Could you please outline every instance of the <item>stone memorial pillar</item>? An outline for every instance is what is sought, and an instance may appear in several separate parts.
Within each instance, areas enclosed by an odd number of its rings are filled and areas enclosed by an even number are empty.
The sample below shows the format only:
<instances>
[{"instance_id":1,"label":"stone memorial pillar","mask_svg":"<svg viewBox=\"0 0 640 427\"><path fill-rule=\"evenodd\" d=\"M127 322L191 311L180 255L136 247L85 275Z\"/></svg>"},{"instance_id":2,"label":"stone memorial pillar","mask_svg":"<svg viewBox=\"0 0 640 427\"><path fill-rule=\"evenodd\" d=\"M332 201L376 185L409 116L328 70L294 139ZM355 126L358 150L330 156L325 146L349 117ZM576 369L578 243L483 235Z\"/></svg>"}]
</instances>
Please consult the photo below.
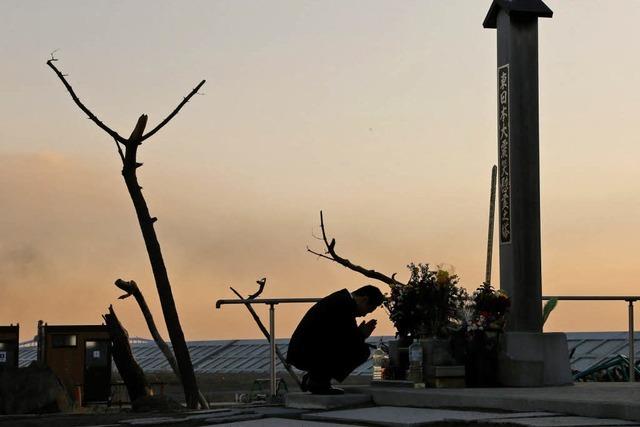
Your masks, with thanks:
<instances>
[{"instance_id":1,"label":"stone memorial pillar","mask_svg":"<svg viewBox=\"0 0 640 427\"><path fill-rule=\"evenodd\" d=\"M562 384L571 382L565 334L542 334L542 327L539 155L538 78L538 17L552 17L553 12L540 0L493 0L483 24L485 28L497 28L497 64L498 178L500 263L500 287L510 296L512 305L500 356L500 382L508 386L538 386L548 384Z\"/></svg>"}]
</instances>

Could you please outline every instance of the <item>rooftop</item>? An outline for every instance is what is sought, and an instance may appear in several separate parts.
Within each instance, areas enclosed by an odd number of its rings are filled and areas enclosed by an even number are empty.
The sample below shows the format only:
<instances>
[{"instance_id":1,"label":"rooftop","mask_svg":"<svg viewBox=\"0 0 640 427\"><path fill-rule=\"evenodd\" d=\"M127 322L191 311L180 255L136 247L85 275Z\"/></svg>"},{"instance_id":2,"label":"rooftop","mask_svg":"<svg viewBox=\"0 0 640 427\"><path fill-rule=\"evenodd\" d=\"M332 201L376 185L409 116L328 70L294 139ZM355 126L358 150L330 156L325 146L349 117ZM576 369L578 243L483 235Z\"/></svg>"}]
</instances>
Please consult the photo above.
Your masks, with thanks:
<instances>
[{"instance_id":1,"label":"rooftop","mask_svg":"<svg viewBox=\"0 0 640 427\"><path fill-rule=\"evenodd\" d=\"M269 369L269 345L265 339L242 339L240 340L223 340L191 341L187 343L189 348L194 368L197 373L266 373ZM582 372L619 355L628 356L627 332L574 332L567 335L571 366L574 371ZM145 372L170 372L170 367L165 358L152 340L132 337L131 344L134 357ZM36 347L33 341L20 344L19 366L26 366L36 359ZM373 363L369 360L354 370L353 375L369 375ZM288 348L289 339L276 339L277 346L285 355ZM390 336L370 337L368 342L374 344L380 341L387 342L394 338ZM640 336L635 334L636 361L640 350ZM277 370L285 370L278 360Z\"/></svg>"}]
</instances>

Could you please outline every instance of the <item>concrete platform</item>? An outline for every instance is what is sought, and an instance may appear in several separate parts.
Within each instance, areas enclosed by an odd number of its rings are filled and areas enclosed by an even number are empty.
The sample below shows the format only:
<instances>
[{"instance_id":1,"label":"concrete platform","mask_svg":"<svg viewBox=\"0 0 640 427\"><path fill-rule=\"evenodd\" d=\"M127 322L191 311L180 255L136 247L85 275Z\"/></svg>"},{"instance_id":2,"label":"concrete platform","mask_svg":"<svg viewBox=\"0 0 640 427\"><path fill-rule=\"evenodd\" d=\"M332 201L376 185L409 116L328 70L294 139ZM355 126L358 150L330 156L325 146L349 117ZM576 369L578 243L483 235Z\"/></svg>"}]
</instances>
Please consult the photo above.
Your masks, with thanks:
<instances>
[{"instance_id":1,"label":"concrete platform","mask_svg":"<svg viewBox=\"0 0 640 427\"><path fill-rule=\"evenodd\" d=\"M349 422L394 427L411 427L422 426L434 423L457 422L476 422L484 420L505 420L510 421L517 419L555 418L558 414L546 413L507 413L435 409L383 406L306 414L302 415L302 419L321 421Z\"/></svg>"},{"instance_id":2,"label":"concrete platform","mask_svg":"<svg viewBox=\"0 0 640 427\"><path fill-rule=\"evenodd\" d=\"M299 416L305 410L286 408L279 406L248 406L244 408L235 408L193 411L186 414L176 414L172 416L124 419L120 421L118 425L123 426L144 426L167 425L178 425L182 424L189 425L216 425L262 419L268 417L292 417Z\"/></svg>"},{"instance_id":3,"label":"concrete platform","mask_svg":"<svg viewBox=\"0 0 640 427\"><path fill-rule=\"evenodd\" d=\"M515 420L492 420L488 421L487 427L494 426L504 423L510 426L537 427L586 427L609 426L640 426L640 424L630 421L614 419L593 418L570 416L547 418L523 418ZM479 426L482 426L482 422Z\"/></svg>"},{"instance_id":4,"label":"concrete platform","mask_svg":"<svg viewBox=\"0 0 640 427\"><path fill-rule=\"evenodd\" d=\"M259 420L240 422L229 424L219 424L215 427L358 427L357 425L320 422L301 420L295 420L280 418L269 418Z\"/></svg>"},{"instance_id":5,"label":"concrete platform","mask_svg":"<svg viewBox=\"0 0 640 427\"><path fill-rule=\"evenodd\" d=\"M308 409L320 409L324 410L351 407L371 403L372 401L371 395L367 393L346 393L342 395L315 395L308 393L298 392L296 393L288 393L285 398L285 405L287 408Z\"/></svg>"},{"instance_id":6,"label":"concrete platform","mask_svg":"<svg viewBox=\"0 0 640 427\"><path fill-rule=\"evenodd\" d=\"M371 387L358 387L358 391L370 394L378 406L405 406L429 408L471 408L516 411L546 411L586 417L607 418L640 421L640 383L578 383L571 386L523 388L476 388L454 389L418 389Z\"/></svg>"}]
</instances>

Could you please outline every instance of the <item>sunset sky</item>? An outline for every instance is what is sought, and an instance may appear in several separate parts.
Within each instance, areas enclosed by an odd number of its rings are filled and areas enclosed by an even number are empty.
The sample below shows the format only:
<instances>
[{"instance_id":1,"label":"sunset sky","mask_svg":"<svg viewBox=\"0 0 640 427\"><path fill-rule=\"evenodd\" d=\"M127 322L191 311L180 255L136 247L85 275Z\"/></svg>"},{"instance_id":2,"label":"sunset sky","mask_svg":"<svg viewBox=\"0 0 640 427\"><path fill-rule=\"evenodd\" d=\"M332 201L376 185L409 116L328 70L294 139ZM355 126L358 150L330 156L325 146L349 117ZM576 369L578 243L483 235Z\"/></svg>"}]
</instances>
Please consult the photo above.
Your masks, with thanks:
<instances>
[{"instance_id":1,"label":"sunset sky","mask_svg":"<svg viewBox=\"0 0 640 427\"><path fill-rule=\"evenodd\" d=\"M140 113L148 113L150 128L163 119L202 78L208 82L173 121L141 147L139 177L157 228L184 331L188 339L253 338L261 335L242 306L214 309L216 299L234 297L227 287L253 293L258 277L269 278L263 297L319 297L344 287L353 289L373 281L306 252L307 246L320 251L319 210L324 210L328 233L337 240L337 252L355 263L406 279L408 262L453 265L464 286L473 291L484 279L490 172L496 160L496 32L481 27L491 0L341 1L37 1L15 0L0 3L0 117L0 324L21 323L21 341L32 338L39 318L51 324L96 324L112 303L131 336L150 336L134 300L118 300L114 279L137 280L159 324L163 324L157 293L134 211L123 181L115 143L77 108L57 77L45 64L52 51L81 99L103 122L128 137ZM543 295L640 295L640 25L640 2L632 0L547 0L555 17L539 21L540 128ZM545 328L558 331L625 330L626 303L560 303ZM287 338L308 306L288 306L277 308L277 336ZM380 319L375 335L395 332L380 309L370 316ZM494 263L494 283L499 282L496 245Z\"/></svg>"}]
</instances>

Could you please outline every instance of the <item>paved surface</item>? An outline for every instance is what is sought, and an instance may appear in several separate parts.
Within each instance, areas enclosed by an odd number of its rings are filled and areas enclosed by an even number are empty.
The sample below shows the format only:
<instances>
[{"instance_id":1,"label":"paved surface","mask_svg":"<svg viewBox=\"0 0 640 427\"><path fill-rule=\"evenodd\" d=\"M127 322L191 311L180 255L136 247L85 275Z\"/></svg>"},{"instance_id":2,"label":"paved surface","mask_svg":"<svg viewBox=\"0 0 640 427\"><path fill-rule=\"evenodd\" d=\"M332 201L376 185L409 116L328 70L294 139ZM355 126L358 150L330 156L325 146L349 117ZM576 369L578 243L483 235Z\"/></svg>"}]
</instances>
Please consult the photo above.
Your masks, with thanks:
<instances>
[{"instance_id":1,"label":"paved surface","mask_svg":"<svg viewBox=\"0 0 640 427\"><path fill-rule=\"evenodd\" d=\"M373 398L368 394L352 393L348 393L341 395L315 395L308 393L296 392L286 394L285 401L285 405L287 408L310 409L332 409L350 407L371 403Z\"/></svg>"},{"instance_id":2,"label":"paved surface","mask_svg":"<svg viewBox=\"0 0 640 427\"><path fill-rule=\"evenodd\" d=\"M577 383L573 386L524 388L477 388L455 389L413 389L378 387L361 387L357 389L370 394L377 405L443 408L478 408L490 410L527 411L547 411L579 416L602 418L610 418L640 421L640 383Z\"/></svg>"},{"instance_id":3,"label":"paved surface","mask_svg":"<svg viewBox=\"0 0 640 427\"><path fill-rule=\"evenodd\" d=\"M307 411L271 406L269 407L248 407L223 410L201 411L179 414L168 414L146 417L131 415L122 419L108 422L91 422L91 417L70 417L65 415L37 417L42 423L32 424L34 417L25 419L26 424L18 424L22 427L52 427L96 427L161 426L180 427L213 426L258 427L333 427L378 426L401 427L447 426L452 427L468 426L485 427L514 427L518 426L545 427L550 426L571 427L618 426L640 426L640 423L632 422L618 419L569 416L560 413L540 412L515 412L402 407L396 406L375 406L329 411L318 410ZM12 423L4 425L16 427Z\"/></svg>"},{"instance_id":4,"label":"paved surface","mask_svg":"<svg viewBox=\"0 0 640 427\"><path fill-rule=\"evenodd\" d=\"M497 420L530 419L544 418L549 419L555 418L558 414L546 413L507 413L472 411L415 408L382 406L376 407L324 412L303 415L303 419L331 421L341 421L395 427L410 427L427 425L431 423L437 423L458 421L462 422L466 421Z\"/></svg>"},{"instance_id":5,"label":"paved surface","mask_svg":"<svg viewBox=\"0 0 640 427\"><path fill-rule=\"evenodd\" d=\"M108 414L66 414L31 416L0 416L0 425L14 427L81 427L104 425L123 427L131 426L156 425L187 427L217 425L243 427L270 427L391 426L413 427L435 425L460 426L473 425L477 427L516 426L547 427L640 426L640 384L626 383L581 383L567 387L459 389L421 389L378 387L360 387L361 391L368 393L365 397L349 393L344 396L328 396L314 397L307 394L291 394L303 401L325 400L324 406L349 404L345 399L360 399L360 403L338 410L285 408L281 406L247 406L172 414L142 415L120 413Z\"/></svg>"},{"instance_id":6,"label":"paved surface","mask_svg":"<svg viewBox=\"0 0 640 427\"><path fill-rule=\"evenodd\" d=\"M522 418L514 420L491 420L491 425L494 426L498 423L509 423L510 426L514 425L518 426L537 427L578 427L601 426L640 426L640 424L630 421L615 419L591 418L586 417L564 416L558 416L560 417L540 418Z\"/></svg>"},{"instance_id":7,"label":"paved surface","mask_svg":"<svg viewBox=\"0 0 640 427\"><path fill-rule=\"evenodd\" d=\"M279 418L268 418L259 420L242 422L227 424L219 424L215 427L221 427L225 426L234 427L357 427L357 425L351 424L342 424L319 422L304 420L294 420Z\"/></svg>"}]
</instances>

